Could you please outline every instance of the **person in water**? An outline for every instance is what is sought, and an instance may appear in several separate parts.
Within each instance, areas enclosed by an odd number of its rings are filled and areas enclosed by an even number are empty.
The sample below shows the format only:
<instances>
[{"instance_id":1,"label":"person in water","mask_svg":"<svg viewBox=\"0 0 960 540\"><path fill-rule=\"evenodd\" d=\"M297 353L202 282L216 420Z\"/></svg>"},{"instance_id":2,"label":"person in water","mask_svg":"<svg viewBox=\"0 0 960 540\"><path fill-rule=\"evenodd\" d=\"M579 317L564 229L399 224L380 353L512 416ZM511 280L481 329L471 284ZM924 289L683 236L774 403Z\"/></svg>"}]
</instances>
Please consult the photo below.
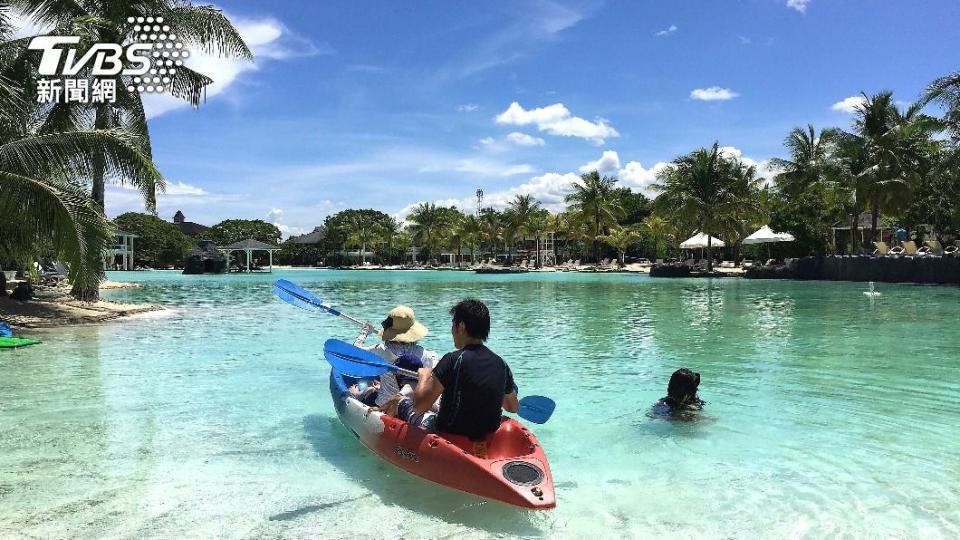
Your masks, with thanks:
<instances>
[{"instance_id":1,"label":"person in water","mask_svg":"<svg viewBox=\"0 0 960 540\"><path fill-rule=\"evenodd\" d=\"M392 309L385 320L381 323L381 330L377 333L382 342L365 348L387 361L407 370L415 371L422 367L433 368L439 359L436 352L425 349L417 343L428 334L429 330L416 320L414 311L406 306L399 305ZM362 390L358 385L353 385L348 389L352 395L368 406L381 406L402 390L405 385L417 385L415 379L399 375L392 371L387 371L381 375L379 379ZM355 346L362 347L367 336L377 329L371 325L365 325L354 342Z\"/></svg>"},{"instance_id":2,"label":"person in water","mask_svg":"<svg viewBox=\"0 0 960 540\"><path fill-rule=\"evenodd\" d=\"M433 431L464 435L475 442L475 455L485 455L483 439L498 429L502 419L502 408L515 414L519 409L516 388L511 370L505 361L483 344L489 335L490 319L488 308L480 300L468 299L457 303L450 311L452 318L451 332L456 350L443 356L433 369L426 367L418 369L418 383L412 397L395 396L396 416ZM428 412L438 396L440 400L439 410L435 416Z\"/></svg>"},{"instance_id":3,"label":"person in water","mask_svg":"<svg viewBox=\"0 0 960 540\"><path fill-rule=\"evenodd\" d=\"M702 409L705 402L699 398L697 392L700 382L700 374L686 368L682 368L675 371L671 376L668 386L667 395L659 400L653 407L653 414L657 416L688 416Z\"/></svg>"}]
</instances>

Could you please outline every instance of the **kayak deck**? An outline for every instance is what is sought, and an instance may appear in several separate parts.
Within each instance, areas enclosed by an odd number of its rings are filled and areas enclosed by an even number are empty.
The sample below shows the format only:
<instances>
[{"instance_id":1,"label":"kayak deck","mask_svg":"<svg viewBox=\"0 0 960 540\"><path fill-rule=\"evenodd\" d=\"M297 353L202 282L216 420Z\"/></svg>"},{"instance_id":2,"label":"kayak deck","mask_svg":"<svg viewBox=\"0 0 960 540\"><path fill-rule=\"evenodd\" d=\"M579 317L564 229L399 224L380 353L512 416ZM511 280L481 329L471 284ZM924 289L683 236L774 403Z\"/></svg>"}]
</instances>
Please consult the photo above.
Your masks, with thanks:
<instances>
[{"instance_id":1,"label":"kayak deck","mask_svg":"<svg viewBox=\"0 0 960 540\"><path fill-rule=\"evenodd\" d=\"M419 427L412 427L403 420L374 411L351 396L346 387L358 381L332 370L330 380L331 394L341 422L358 436L364 445L385 460L412 474L447 487L507 504L528 509L551 509L556 505L551 473L545 453L532 432L513 419L504 418L498 430L486 438L486 457L474 456L474 442L463 436L430 433Z\"/></svg>"}]
</instances>

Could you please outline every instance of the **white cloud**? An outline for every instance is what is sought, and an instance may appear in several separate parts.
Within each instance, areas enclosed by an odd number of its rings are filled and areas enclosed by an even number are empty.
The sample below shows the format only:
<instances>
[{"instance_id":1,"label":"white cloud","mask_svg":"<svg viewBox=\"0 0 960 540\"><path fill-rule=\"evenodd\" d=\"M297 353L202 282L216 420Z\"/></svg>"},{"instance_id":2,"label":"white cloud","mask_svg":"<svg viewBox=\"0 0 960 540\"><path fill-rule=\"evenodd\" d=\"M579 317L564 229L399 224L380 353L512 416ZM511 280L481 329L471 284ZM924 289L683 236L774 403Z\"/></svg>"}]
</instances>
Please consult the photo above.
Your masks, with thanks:
<instances>
[{"instance_id":1,"label":"white cloud","mask_svg":"<svg viewBox=\"0 0 960 540\"><path fill-rule=\"evenodd\" d=\"M586 173L596 171L603 175L620 168L620 159L618 154L616 151L608 150L607 151L603 151L601 157L594 161L589 162L580 167L579 170L582 173Z\"/></svg>"},{"instance_id":2,"label":"white cloud","mask_svg":"<svg viewBox=\"0 0 960 540\"><path fill-rule=\"evenodd\" d=\"M740 95L727 88L724 88L717 86L699 89L694 89L690 94L690 98L695 100L710 101L722 101L734 99Z\"/></svg>"},{"instance_id":3,"label":"white cloud","mask_svg":"<svg viewBox=\"0 0 960 540\"><path fill-rule=\"evenodd\" d=\"M272 18L252 19L230 16L230 19L256 58L253 62L232 58L223 58L198 50L191 50L192 54L185 64L191 69L210 77L213 81L206 89L207 99L223 94L227 89L234 86L239 76L244 73L257 70L264 62L282 60L296 57L335 54L333 48L327 43L317 44L292 32L280 22ZM188 107L190 103L166 93L161 94L143 94L143 101L148 118L152 118L173 110ZM188 50L192 44L186 44Z\"/></svg>"},{"instance_id":4,"label":"white cloud","mask_svg":"<svg viewBox=\"0 0 960 540\"><path fill-rule=\"evenodd\" d=\"M246 195L212 193L200 187L183 182L168 182L165 191L157 193L157 203L158 215L165 219L169 219L178 210L182 208L192 208L206 210L214 203L232 203L245 199ZM106 187L105 198L107 206L107 215L115 216L125 212L145 212L142 192L129 185L121 185L111 184Z\"/></svg>"},{"instance_id":5,"label":"white cloud","mask_svg":"<svg viewBox=\"0 0 960 540\"><path fill-rule=\"evenodd\" d=\"M162 195L169 196L203 196L208 194L206 191L199 187L184 183L185 182L172 182L167 184L165 191Z\"/></svg>"},{"instance_id":6,"label":"white cloud","mask_svg":"<svg viewBox=\"0 0 960 540\"><path fill-rule=\"evenodd\" d=\"M544 139L519 132L511 132L506 137L507 140L519 146L543 146L545 143Z\"/></svg>"},{"instance_id":7,"label":"white cloud","mask_svg":"<svg viewBox=\"0 0 960 540\"><path fill-rule=\"evenodd\" d=\"M480 144L484 145L485 146L492 146L496 144L496 140L492 137L486 137L479 140Z\"/></svg>"},{"instance_id":8,"label":"white cloud","mask_svg":"<svg viewBox=\"0 0 960 540\"><path fill-rule=\"evenodd\" d=\"M833 104L830 109L836 112L851 113L856 112L856 108L864 103L864 96L851 96Z\"/></svg>"},{"instance_id":9,"label":"white cloud","mask_svg":"<svg viewBox=\"0 0 960 540\"><path fill-rule=\"evenodd\" d=\"M649 186L656 180L656 175L670 164L665 162L658 162L649 169L643 167L641 163L637 161L629 161L623 168L618 171L618 177L624 187L628 187L649 197L656 196Z\"/></svg>"},{"instance_id":10,"label":"white cloud","mask_svg":"<svg viewBox=\"0 0 960 540\"><path fill-rule=\"evenodd\" d=\"M750 37L744 36L741 36L743 35L737 37L742 45L750 45L752 44L752 40Z\"/></svg>"},{"instance_id":11,"label":"white cloud","mask_svg":"<svg viewBox=\"0 0 960 540\"><path fill-rule=\"evenodd\" d=\"M729 158L737 158L744 164L748 166L752 166L756 168L756 175L765 179L767 184L771 183L776 172L773 168L770 160L766 160L758 161L744 156L742 150L732 146L720 147L720 153Z\"/></svg>"},{"instance_id":12,"label":"white cloud","mask_svg":"<svg viewBox=\"0 0 960 540\"><path fill-rule=\"evenodd\" d=\"M475 104L462 104L457 107L458 112L475 112L479 109L479 105Z\"/></svg>"},{"instance_id":13,"label":"white cloud","mask_svg":"<svg viewBox=\"0 0 960 540\"><path fill-rule=\"evenodd\" d=\"M473 158L464 158L451 161L441 160L431 164L421 166L417 171L429 173L447 171L462 172L481 176L504 177L534 172L534 168L528 164L509 164Z\"/></svg>"},{"instance_id":14,"label":"white cloud","mask_svg":"<svg viewBox=\"0 0 960 540\"><path fill-rule=\"evenodd\" d=\"M513 102L505 111L497 116L495 121L499 124L524 126L534 124L539 130L558 136L569 136L581 138L591 141L598 145L604 144L605 138L618 137L619 133L603 119L599 118L594 122L574 116L561 102L544 107L526 110L517 102Z\"/></svg>"},{"instance_id":15,"label":"white cloud","mask_svg":"<svg viewBox=\"0 0 960 540\"><path fill-rule=\"evenodd\" d=\"M807 7L810 1L811 0L787 0L786 6L795 10L801 13L805 13Z\"/></svg>"},{"instance_id":16,"label":"white cloud","mask_svg":"<svg viewBox=\"0 0 960 540\"><path fill-rule=\"evenodd\" d=\"M670 35L678 30L678 27L675 25L670 25L668 28L655 32L655 36L661 37Z\"/></svg>"},{"instance_id":17,"label":"white cloud","mask_svg":"<svg viewBox=\"0 0 960 540\"><path fill-rule=\"evenodd\" d=\"M279 229L281 233L281 237L285 239L293 235L299 235L309 231L301 227L292 226L282 223L284 213L283 209L274 207L269 210L266 214L266 220L271 223Z\"/></svg>"}]
</instances>

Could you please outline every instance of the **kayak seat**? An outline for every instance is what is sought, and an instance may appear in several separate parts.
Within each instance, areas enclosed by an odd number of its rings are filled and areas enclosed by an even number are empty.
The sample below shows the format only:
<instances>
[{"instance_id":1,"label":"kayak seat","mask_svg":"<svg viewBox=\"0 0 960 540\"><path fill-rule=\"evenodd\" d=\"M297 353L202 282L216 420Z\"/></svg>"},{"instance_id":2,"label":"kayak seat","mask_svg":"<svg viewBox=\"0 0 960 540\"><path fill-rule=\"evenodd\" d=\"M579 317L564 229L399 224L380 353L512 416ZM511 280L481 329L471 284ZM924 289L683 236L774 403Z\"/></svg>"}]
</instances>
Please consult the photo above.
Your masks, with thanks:
<instances>
[{"instance_id":1,"label":"kayak seat","mask_svg":"<svg viewBox=\"0 0 960 540\"><path fill-rule=\"evenodd\" d=\"M524 456L532 454L536 448L533 444L530 432L516 421L505 417L502 421L497 431L489 435L484 439L487 447L487 459L493 460ZM468 453L473 454L475 443L466 436L444 433L438 434Z\"/></svg>"}]
</instances>

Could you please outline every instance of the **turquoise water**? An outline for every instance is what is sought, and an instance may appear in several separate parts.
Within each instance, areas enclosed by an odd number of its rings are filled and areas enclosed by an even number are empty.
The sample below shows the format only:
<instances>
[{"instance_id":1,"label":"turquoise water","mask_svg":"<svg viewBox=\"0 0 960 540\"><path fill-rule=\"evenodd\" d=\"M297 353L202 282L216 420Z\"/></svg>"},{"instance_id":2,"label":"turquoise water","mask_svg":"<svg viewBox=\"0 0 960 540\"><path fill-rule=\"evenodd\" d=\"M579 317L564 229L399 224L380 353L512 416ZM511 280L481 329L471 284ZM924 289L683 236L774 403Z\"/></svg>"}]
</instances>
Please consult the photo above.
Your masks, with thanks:
<instances>
[{"instance_id":1,"label":"turquoise water","mask_svg":"<svg viewBox=\"0 0 960 540\"><path fill-rule=\"evenodd\" d=\"M877 300L862 296L866 284L728 280L658 280L639 275L542 274L486 276L448 272L285 271L269 275L188 277L166 272L112 273L109 278L141 282L143 288L112 291L114 300L164 304L170 311L95 326L35 331L43 345L0 352L0 537L77 538L178 538L579 537L771 538L870 537L955 538L960 536L960 366L960 289L881 284ZM467 294L487 300L494 318L491 346L510 363L523 393L552 396L559 404L553 419L535 429L549 456L557 488L558 508L545 514L520 511L436 487L383 464L338 423L326 388L328 368L319 353L326 338L352 336L356 329L340 319L299 311L271 297L270 282L280 276L300 282L361 318L379 321L395 303L409 304L432 331L425 344L442 351L450 349L448 307ZM709 403L699 423L673 423L645 416L650 404L663 395L671 371L686 366L702 373L701 397Z\"/></svg>"}]
</instances>

